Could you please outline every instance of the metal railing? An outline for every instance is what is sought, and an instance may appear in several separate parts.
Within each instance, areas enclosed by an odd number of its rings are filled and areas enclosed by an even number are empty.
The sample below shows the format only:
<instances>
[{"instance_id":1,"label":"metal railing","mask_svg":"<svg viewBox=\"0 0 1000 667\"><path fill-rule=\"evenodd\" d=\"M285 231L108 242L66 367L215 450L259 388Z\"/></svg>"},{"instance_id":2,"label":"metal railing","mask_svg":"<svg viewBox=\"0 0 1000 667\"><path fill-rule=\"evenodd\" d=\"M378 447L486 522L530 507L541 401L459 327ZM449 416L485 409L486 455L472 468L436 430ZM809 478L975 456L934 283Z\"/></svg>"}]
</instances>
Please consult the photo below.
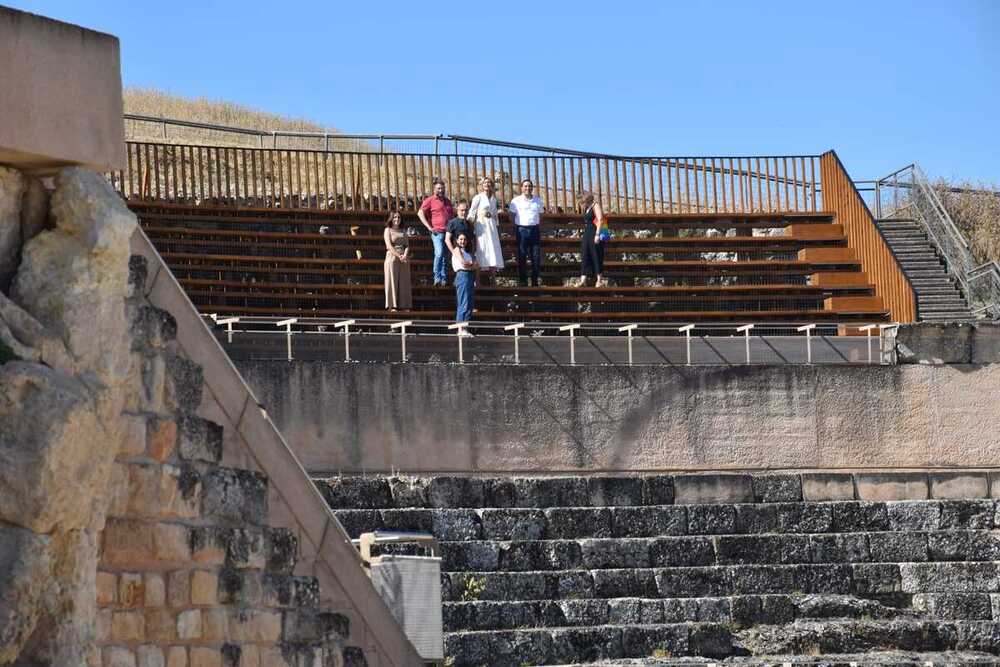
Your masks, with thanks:
<instances>
[{"instance_id":1,"label":"metal railing","mask_svg":"<svg viewBox=\"0 0 1000 667\"><path fill-rule=\"evenodd\" d=\"M318 360L352 362L412 362L584 365L659 365L884 364L896 364L895 335L898 324L841 325L828 323L706 324L677 323L648 325L634 323L590 324L555 322L462 322L368 319L229 317L210 314L203 316L232 357L240 359Z\"/></svg>"},{"instance_id":2,"label":"metal railing","mask_svg":"<svg viewBox=\"0 0 1000 667\"><path fill-rule=\"evenodd\" d=\"M531 178L548 211L577 211L581 193L594 192L608 212L629 214L716 213L756 214L821 211L818 156L651 157L610 157L585 155L510 155L477 153L449 154L224 147L127 141L126 146L126 169L107 174L118 191L131 200L187 204L213 203L233 206L322 210L415 210L432 190L432 179L441 177L452 200L474 197L481 177L490 176L496 183L498 200L505 203L518 194L521 180Z\"/></svg>"},{"instance_id":3,"label":"metal railing","mask_svg":"<svg viewBox=\"0 0 1000 667\"><path fill-rule=\"evenodd\" d=\"M974 315L996 319L1000 318L1000 265L995 261L977 262L968 241L954 222L935 189L918 165L910 164L876 181L874 185L874 199L877 218L912 218L922 225L930 238L940 251L948 273L955 279L968 301Z\"/></svg>"},{"instance_id":4,"label":"metal railing","mask_svg":"<svg viewBox=\"0 0 1000 667\"><path fill-rule=\"evenodd\" d=\"M177 139L177 134L182 131L199 130L205 133L204 139L212 145L226 135L242 138L251 137L258 148L324 150L357 150L359 145L381 154L398 152L409 153L430 153L436 155L477 153L484 149L490 154L513 154L537 156L620 157L615 155L462 135L442 134L357 134L337 132L309 132L285 130L269 131L208 123L126 113L122 116L127 122L126 135L129 140L162 140L164 144Z\"/></svg>"}]
</instances>

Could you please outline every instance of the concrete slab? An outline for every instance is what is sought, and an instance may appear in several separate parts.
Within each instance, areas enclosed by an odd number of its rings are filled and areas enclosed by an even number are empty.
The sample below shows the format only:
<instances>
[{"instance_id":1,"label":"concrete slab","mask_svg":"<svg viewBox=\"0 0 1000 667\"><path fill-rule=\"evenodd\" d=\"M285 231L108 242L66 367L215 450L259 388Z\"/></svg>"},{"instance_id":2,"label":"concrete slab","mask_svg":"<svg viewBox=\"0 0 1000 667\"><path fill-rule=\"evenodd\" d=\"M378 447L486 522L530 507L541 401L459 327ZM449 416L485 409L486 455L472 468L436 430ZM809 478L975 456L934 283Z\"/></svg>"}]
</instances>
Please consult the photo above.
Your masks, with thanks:
<instances>
[{"instance_id":1,"label":"concrete slab","mask_svg":"<svg viewBox=\"0 0 1000 667\"><path fill-rule=\"evenodd\" d=\"M802 492L803 500L807 502L826 501L849 501L855 499L853 475L844 473L803 473L802 478Z\"/></svg>"},{"instance_id":2,"label":"concrete slab","mask_svg":"<svg viewBox=\"0 0 1000 667\"><path fill-rule=\"evenodd\" d=\"M990 497L989 480L988 472L962 472L939 472L929 473L930 497L937 499L980 499Z\"/></svg>"},{"instance_id":3,"label":"concrete slab","mask_svg":"<svg viewBox=\"0 0 1000 667\"><path fill-rule=\"evenodd\" d=\"M0 164L9 164L26 171L47 172L66 165L81 165L104 171L125 168L125 154L119 42L114 36L13 9L0 6L0 160Z\"/></svg>"},{"instance_id":4,"label":"concrete slab","mask_svg":"<svg viewBox=\"0 0 1000 667\"><path fill-rule=\"evenodd\" d=\"M725 474L706 474L702 475L681 475L674 478L675 497L675 504L747 503L754 502L754 496L751 475Z\"/></svg>"},{"instance_id":5,"label":"concrete slab","mask_svg":"<svg viewBox=\"0 0 1000 667\"><path fill-rule=\"evenodd\" d=\"M918 500L924 500L928 498L928 478L926 473L863 473L855 476L857 494L858 500L871 501Z\"/></svg>"}]
</instances>

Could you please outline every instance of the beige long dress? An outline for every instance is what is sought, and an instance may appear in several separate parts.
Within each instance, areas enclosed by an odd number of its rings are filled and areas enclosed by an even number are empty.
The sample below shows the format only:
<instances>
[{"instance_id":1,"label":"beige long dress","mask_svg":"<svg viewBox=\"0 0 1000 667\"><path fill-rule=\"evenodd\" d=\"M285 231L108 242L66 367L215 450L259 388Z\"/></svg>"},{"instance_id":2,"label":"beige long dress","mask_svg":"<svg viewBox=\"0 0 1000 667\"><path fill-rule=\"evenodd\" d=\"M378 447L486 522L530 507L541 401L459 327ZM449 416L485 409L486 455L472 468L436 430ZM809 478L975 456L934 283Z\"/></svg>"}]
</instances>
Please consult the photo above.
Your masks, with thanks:
<instances>
[{"instance_id":1,"label":"beige long dress","mask_svg":"<svg viewBox=\"0 0 1000 667\"><path fill-rule=\"evenodd\" d=\"M410 264L400 260L391 252L387 250L384 265L385 307L406 310L412 309ZM398 253L402 254L408 247L408 239L403 231L388 228L389 240Z\"/></svg>"}]
</instances>

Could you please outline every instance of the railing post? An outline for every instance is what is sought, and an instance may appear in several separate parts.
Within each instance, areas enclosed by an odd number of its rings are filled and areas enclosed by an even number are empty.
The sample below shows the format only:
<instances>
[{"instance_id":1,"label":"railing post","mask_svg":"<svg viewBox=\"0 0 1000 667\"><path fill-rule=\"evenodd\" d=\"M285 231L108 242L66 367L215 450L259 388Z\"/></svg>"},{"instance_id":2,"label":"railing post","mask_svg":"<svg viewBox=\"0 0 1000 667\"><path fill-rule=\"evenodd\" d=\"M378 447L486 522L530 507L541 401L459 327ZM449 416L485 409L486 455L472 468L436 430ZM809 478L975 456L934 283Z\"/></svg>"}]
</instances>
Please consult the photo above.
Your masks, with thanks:
<instances>
[{"instance_id":1,"label":"railing post","mask_svg":"<svg viewBox=\"0 0 1000 667\"><path fill-rule=\"evenodd\" d=\"M517 323L504 326L504 331L514 331L514 340L515 364L520 364L519 355L519 330L526 325L523 323Z\"/></svg>"},{"instance_id":2,"label":"railing post","mask_svg":"<svg viewBox=\"0 0 1000 667\"><path fill-rule=\"evenodd\" d=\"M751 363L750 354L750 331L754 328L755 324L748 324L737 328L736 331L739 332L743 332L745 336L746 364L748 365Z\"/></svg>"},{"instance_id":3,"label":"railing post","mask_svg":"<svg viewBox=\"0 0 1000 667\"><path fill-rule=\"evenodd\" d=\"M350 354L349 340L350 334L349 327L357 322L352 319L350 320L342 321L334 324L335 328L339 328L343 327L345 339L345 361L349 362L351 361Z\"/></svg>"},{"instance_id":4,"label":"railing post","mask_svg":"<svg viewBox=\"0 0 1000 667\"><path fill-rule=\"evenodd\" d=\"M412 325L413 321L408 320L406 321L397 322L390 325L390 330L400 329L401 337L401 349L402 361L404 364L407 360L406 345L406 327Z\"/></svg>"},{"instance_id":5,"label":"railing post","mask_svg":"<svg viewBox=\"0 0 1000 667\"><path fill-rule=\"evenodd\" d=\"M560 331L570 331L570 347L571 357L570 361L571 365L575 365L575 331L580 328L580 324L572 324L559 327Z\"/></svg>"},{"instance_id":6,"label":"railing post","mask_svg":"<svg viewBox=\"0 0 1000 667\"><path fill-rule=\"evenodd\" d=\"M618 328L618 332L627 332L628 340L627 338L628 352L628 364L629 366L633 365L633 347L632 345L633 331L637 329L638 324L630 324Z\"/></svg>"},{"instance_id":7,"label":"railing post","mask_svg":"<svg viewBox=\"0 0 1000 667\"><path fill-rule=\"evenodd\" d=\"M233 323L238 323L241 319L238 317L230 317L228 318L217 319L213 318L216 324L223 325L227 325L227 341L230 345L232 343L233 329L232 327Z\"/></svg>"},{"instance_id":8,"label":"railing post","mask_svg":"<svg viewBox=\"0 0 1000 667\"><path fill-rule=\"evenodd\" d=\"M871 364L873 360L872 351L872 331L879 326L875 324L870 324L859 327L859 331L866 331L868 364Z\"/></svg>"},{"instance_id":9,"label":"railing post","mask_svg":"<svg viewBox=\"0 0 1000 667\"><path fill-rule=\"evenodd\" d=\"M796 331L806 331L807 364L812 364L811 357L811 332L817 325L813 323L797 327Z\"/></svg>"},{"instance_id":10,"label":"railing post","mask_svg":"<svg viewBox=\"0 0 1000 667\"><path fill-rule=\"evenodd\" d=\"M275 324L278 327L286 326L287 361L291 361L293 359L292 352L292 345L291 341L292 333L291 326L297 322L299 318L292 318L280 321Z\"/></svg>"},{"instance_id":11,"label":"railing post","mask_svg":"<svg viewBox=\"0 0 1000 667\"><path fill-rule=\"evenodd\" d=\"M691 332L695 327L694 323L678 327L678 331L685 333L686 339L686 365L690 366L692 364L691 347Z\"/></svg>"},{"instance_id":12,"label":"railing post","mask_svg":"<svg viewBox=\"0 0 1000 667\"><path fill-rule=\"evenodd\" d=\"M458 322L447 326L448 330L457 330L459 358L459 363L464 365L463 339L466 335L466 329L469 324L468 320L464 322Z\"/></svg>"}]
</instances>

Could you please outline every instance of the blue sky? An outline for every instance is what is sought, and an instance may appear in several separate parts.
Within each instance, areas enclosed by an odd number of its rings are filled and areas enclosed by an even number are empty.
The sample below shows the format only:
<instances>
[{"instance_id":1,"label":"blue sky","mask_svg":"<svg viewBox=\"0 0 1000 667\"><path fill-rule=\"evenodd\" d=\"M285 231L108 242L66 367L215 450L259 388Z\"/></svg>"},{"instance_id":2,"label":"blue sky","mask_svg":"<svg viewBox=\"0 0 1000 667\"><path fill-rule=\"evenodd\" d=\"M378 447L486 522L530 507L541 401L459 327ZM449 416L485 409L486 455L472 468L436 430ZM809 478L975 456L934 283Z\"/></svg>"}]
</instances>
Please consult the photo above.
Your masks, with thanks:
<instances>
[{"instance_id":1,"label":"blue sky","mask_svg":"<svg viewBox=\"0 0 1000 667\"><path fill-rule=\"evenodd\" d=\"M121 39L124 83L160 88L177 94L215 98L329 124L349 132L457 133L623 154L668 155L804 154L836 148L854 178L869 179L916 160L932 175L1000 182L1000 0L882 1L658 1L494 3L288 0L282 3L217 0L158 2L51 0L3 0L12 6L118 35Z\"/></svg>"}]
</instances>

